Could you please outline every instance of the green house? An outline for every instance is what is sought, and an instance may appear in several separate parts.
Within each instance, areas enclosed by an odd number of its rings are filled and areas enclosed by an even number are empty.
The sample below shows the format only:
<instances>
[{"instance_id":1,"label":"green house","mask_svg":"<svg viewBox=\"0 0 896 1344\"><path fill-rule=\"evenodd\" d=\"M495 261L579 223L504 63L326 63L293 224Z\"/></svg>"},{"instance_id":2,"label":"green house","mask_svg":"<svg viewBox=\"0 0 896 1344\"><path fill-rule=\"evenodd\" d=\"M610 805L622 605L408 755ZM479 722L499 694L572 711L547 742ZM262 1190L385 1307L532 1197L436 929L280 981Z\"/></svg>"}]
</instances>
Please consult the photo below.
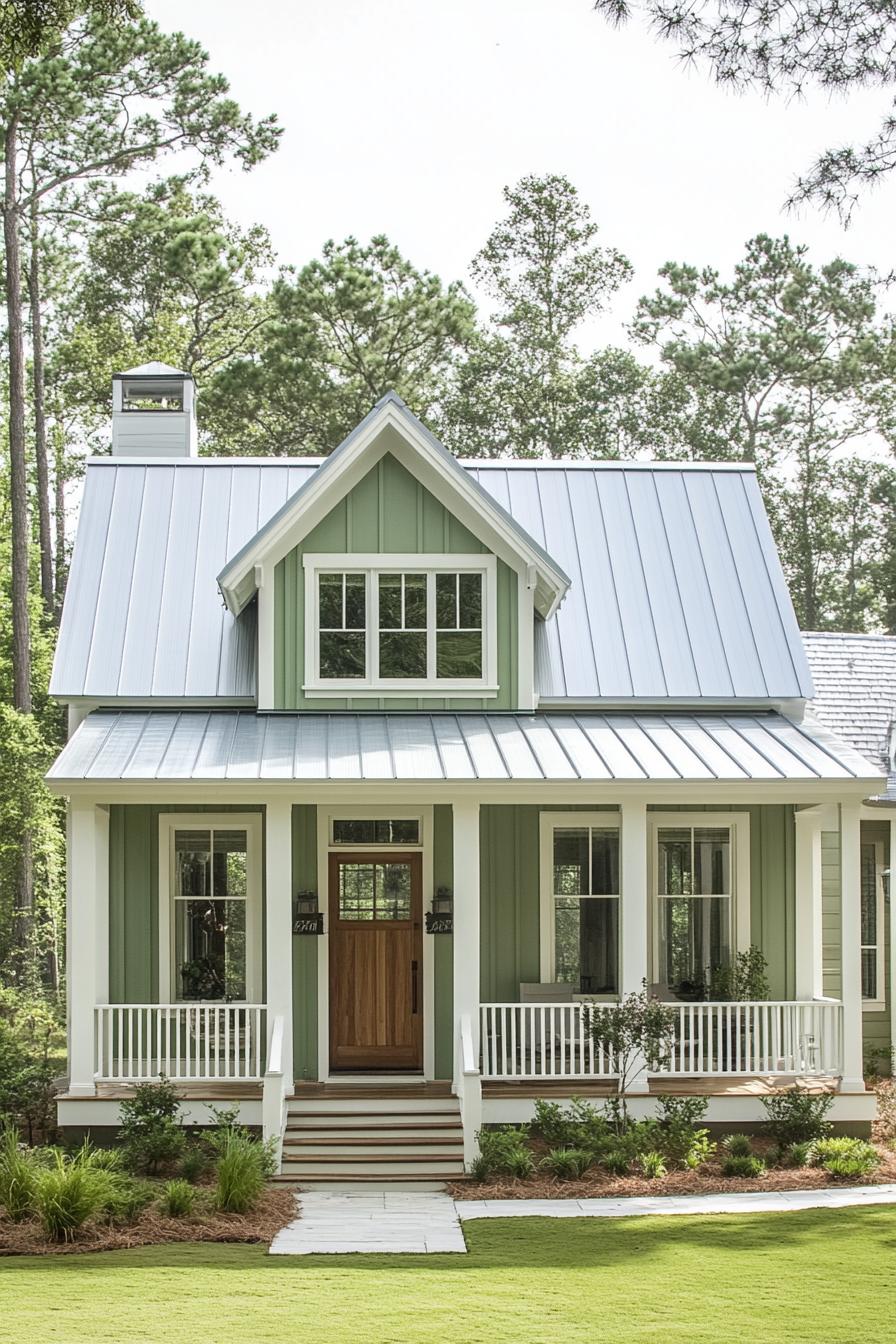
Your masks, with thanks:
<instances>
[{"instance_id":1,"label":"green house","mask_svg":"<svg viewBox=\"0 0 896 1344\"><path fill-rule=\"evenodd\" d=\"M70 1076L58 1104L62 1126L114 1125L120 1100L142 1079L173 1078L197 1123L224 1098L282 1145L283 1174L299 1180L451 1177L472 1160L481 1125L526 1118L539 1097L613 1092L616 1062L591 1042L588 1007L646 988L673 1005L675 1028L664 1068L635 1078L631 1106L647 1113L657 1090L708 1094L710 1121L759 1121L762 1095L797 1081L834 1092L834 1120L866 1126L875 1106L863 1083L863 1029L889 1055L884 889L891 834L884 769L811 713L813 680L752 468L741 464L455 459L392 393L325 459L197 457L191 378L155 363L115 377L112 454L89 462L51 689L69 707L70 737L47 779L68 802Z\"/></svg>"}]
</instances>

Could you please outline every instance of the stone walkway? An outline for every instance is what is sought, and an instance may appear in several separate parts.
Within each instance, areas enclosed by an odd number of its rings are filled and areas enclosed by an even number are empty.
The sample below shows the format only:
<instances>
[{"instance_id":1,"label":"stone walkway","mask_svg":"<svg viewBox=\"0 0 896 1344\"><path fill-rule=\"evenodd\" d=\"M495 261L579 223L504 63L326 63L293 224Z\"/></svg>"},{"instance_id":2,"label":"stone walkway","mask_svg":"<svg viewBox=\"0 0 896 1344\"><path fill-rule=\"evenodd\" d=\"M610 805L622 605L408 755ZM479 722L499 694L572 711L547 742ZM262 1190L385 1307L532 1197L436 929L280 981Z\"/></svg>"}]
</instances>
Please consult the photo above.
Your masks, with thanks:
<instances>
[{"instance_id":1,"label":"stone walkway","mask_svg":"<svg viewBox=\"0 0 896 1344\"><path fill-rule=\"evenodd\" d=\"M793 1211L812 1209L896 1203L896 1184L881 1184L875 1186L809 1190L732 1193L701 1195L581 1199L577 1200L513 1200L457 1201L456 1206L461 1220L516 1217L625 1217L647 1215L671 1215Z\"/></svg>"},{"instance_id":2,"label":"stone walkway","mask_svg":"<svg viewBox=\"0 0 896 1344\"><path fill-rule=\"evenodd\" d=\"M283 1255L363 1253L467 1253L460 1222L486 1218L538 1217L561 1218L607 1217L797 1211L809 1209L896 1204L896 1183L872 1186L817 1190L568 1200L453 1200L446 1194L361 1189L336 1192L306 1192L296 1197L300 1215L276 1235L269 1253Z\"/></svg>"},{"instance_id":3,"label":"stone walkway","mask_svg":"<svg viewBox=\"0 0 896 1344\"><path fill-rule=\"evenodd\" d=\"M453 1200L445 1193L392 1192L360 1189L356 1192L306 1192L297 1197L301 1216L286 1226L275 1238L271 1247L271 1254L294 1255L328 1253L466 1253L466 1246Z\"/></svg>"}]
</instances>

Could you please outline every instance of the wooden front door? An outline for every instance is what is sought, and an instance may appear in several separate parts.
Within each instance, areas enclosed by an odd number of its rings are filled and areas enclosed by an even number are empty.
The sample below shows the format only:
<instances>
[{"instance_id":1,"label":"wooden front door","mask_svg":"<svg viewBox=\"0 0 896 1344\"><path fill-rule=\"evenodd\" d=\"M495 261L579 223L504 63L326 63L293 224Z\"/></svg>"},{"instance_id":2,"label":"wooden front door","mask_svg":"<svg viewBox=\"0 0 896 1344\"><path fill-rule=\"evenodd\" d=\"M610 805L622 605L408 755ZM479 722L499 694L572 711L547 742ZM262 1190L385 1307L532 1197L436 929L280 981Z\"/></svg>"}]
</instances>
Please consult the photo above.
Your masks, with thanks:
<instances>
[{"instance_id":1,"label":"wooden front door","mask_svg":"<svg viewBox=\"0 0 896 1344\"><path fill-rule=\"evenodd\" d=\"M422 871L420 854L378 852L329 855L329 948L330 1068L348 1070L418 1070L422 1068Z\"/></svg>"}]
</instances>

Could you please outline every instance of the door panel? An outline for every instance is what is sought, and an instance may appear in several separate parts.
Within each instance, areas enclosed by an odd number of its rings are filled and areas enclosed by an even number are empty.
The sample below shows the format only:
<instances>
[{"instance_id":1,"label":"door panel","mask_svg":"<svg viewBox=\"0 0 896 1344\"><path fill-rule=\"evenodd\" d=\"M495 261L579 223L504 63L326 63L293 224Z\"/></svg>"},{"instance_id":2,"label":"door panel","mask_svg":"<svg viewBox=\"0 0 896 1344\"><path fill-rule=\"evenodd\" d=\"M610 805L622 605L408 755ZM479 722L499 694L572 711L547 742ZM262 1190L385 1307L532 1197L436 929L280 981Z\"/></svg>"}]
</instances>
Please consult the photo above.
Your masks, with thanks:
<instances>
[{"instance_id":1,"label":"door panel","mask_svg":"<svg viewBox=\"0 0 896 1344\"><path fill-rule=\"evenodd\" d=\"M418 1069L422 1067L422 859L420 854L375 853L330 854L329 866L329 917L330 1067L336 1069Z\"/></svg>"}]
</instances>

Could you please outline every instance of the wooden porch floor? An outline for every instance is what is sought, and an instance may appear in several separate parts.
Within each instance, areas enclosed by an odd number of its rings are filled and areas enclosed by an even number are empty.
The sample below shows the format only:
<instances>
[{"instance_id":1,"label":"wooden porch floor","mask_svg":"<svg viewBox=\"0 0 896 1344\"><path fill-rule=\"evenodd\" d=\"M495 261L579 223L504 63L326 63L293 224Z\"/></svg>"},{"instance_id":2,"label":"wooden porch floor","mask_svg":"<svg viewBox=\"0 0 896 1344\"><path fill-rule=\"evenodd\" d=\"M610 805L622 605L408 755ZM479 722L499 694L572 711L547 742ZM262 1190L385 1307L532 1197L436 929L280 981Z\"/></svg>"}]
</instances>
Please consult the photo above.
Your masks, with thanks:
<instances>
[{"instance_id":1,"label":"wooden porch floor","mask_svg":"<svg viewBox=\"0 0 896 1344\"><path fill-rule=\"evenodd\" d=\"M768 1096L788 1090L796 1084L802 1089L814 1093L837 1092L837 1080L832 1078L804 1077L786 1078L756 1075L744 1075L736 1078L720 1077L692 1077L684 1076L650 1079L649 1095L750 1096ZM616 1093L614 1080L540 1080L489 1080L482 1083L482 1097L556 1098L600 1096L605 1098Z\"/></svg>"}]
</instances>

